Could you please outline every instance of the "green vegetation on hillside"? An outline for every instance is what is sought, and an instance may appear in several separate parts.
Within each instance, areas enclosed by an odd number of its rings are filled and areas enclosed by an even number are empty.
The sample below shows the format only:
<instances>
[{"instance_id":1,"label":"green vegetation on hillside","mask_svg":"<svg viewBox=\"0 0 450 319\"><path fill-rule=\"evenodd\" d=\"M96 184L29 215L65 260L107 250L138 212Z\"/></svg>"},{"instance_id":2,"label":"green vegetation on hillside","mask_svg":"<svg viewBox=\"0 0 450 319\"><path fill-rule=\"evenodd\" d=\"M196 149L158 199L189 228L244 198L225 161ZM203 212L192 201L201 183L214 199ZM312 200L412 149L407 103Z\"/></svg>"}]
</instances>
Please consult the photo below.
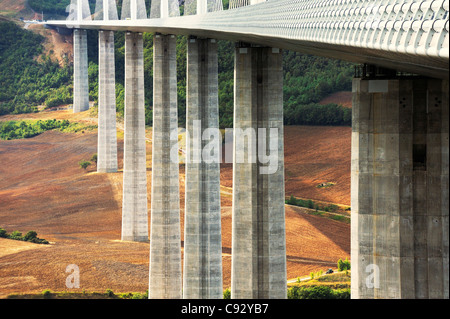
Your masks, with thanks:
<instances>
[{"instance_id":1,"label":"green vegetation on hillside","mask_svg":"<svg viewBox=\"0 0 450 319\"><path fill-rule=\"evenodd\" d=\"M35 105L46 104L48 107L72 102L72 94L70 85L73 74L73 69L67 62L63 68L56 61L52 61L49 57L42 57L42 61L38 62L36 57L40 55L43 51L42 43L44 39L42 36L23 29L11 22L1 22L0 27L0 115L7 114L11 114L28 113L36 111Z\"/></svg>"},{"instance_id":2,"label":"green vegetation on hillside","mask_svg":"<svg viewBox=\"0 0 450 319\"><path fill-rule=\"evenodd\" d=\"M38 135L48 130L51 130L57 128L63 129L67 128L70 124L68 120L59 121L52 119L54 120L36 121L8 121L0 122L0 139L5 140L28 138Z\"/></svg>"},{"instance_id":3,"label":"green vegetation on hillside","mask_svg":"<svg viewBox=\"0 0 450 319\"><path fill-rule=\"evenodd\" d=\"M0 229L0 238L3 238L17 240L25 241L40 244L49 244L48 240L38 238L36 232L34 231L29 231L24 235L22 237L22 233L18 231L13 231L12 233L8 234L5 229L1 228Z\"/></svg>"},{"instance_id":4,"label":"green vegetation on hillside","mask_svg":"<svg viewBox=\"0 0 450 319\"><path fill-rule=\"evenodd\" d=\"M63 132L69 132L73 133L84 130L91 130L98 127L95 125L90 125L74 122L70 122L67 120L58 120L54 119L52 120L39 120L17 121L0 121L0 139L7 140L29 138L36 136L44 132L49 130L58 129Z\"/></svg>"},{"instance_id":5,"label":"green vegetation on hillside","mask_svg":"<svg viewBox=\"0 0 450 319\"><path fill-rule=\"evenodd\" d=\"M41 13L39 12L44 12L47 14L57 14L62 15L66 14L66 9L69 4L70 4L70 0L28 0L28 3L31 8L35 11Z\"/></svg>"},{"instance_id":6,"label":"green vegetation on hillside","mask_svg":"<svg viewBox=\"0 0 450 319\"><path fill-rule=\"evenodd\" d=\"M287 295L288 299L350 299L350 288L338 289L333 289L328 286L315 286L309 287L305 286L303 287L295 286L288 289L288 293Z\"/></svg>"}]
</instances>

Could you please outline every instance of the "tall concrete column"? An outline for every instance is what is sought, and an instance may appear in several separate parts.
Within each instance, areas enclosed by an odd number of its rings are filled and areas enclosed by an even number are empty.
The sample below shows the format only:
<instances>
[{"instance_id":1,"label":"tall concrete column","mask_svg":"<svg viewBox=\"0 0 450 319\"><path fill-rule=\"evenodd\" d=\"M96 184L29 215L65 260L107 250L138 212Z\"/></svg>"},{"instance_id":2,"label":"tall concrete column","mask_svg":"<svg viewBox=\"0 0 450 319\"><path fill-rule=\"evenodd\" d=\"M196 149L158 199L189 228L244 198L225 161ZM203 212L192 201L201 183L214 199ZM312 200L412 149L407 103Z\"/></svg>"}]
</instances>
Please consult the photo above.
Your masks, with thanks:
<instances>
[{"instance_id":1,"label":"tall concrete column","mask_svg":"<svg viewBox=\"0 0 450 319\"><path fill-rule=\"evenodd\" d=\"M220 149L221 143L219 127L217 42L213 39L203 39L189 38L188 42L187 55L187 114L186 133L189 138L187 142L185 196L185 224L183 297L187 299L223 299L222 268L221 217L220 204Z\"/></svg>"},{"instance_id":2,"label":"tall concrete column","mask_svg":"<svg viewBox=\"0 0 450 319\"><path fill-rule=\"evenodd\" d=\"M117 172L118 168L117 151L116 113L115 77L114 41L114 31L99 31L99 83L98 106L98 131L97 172Z\"/></svg>"},{"instance_id":3,"label":"tall concrete column","mask_svg":"<svg viewBox=\"0 0 450 319\"><path fill-rule=\"evenodd\" d=\"M448 263L448 206L448 81L422 78L394 78L354 78L353 83L353 102L351 188L352 221L351 226L351 253L352 273L351 298L449 298Z\"/></svg>"},{"instance_id":4,"label":"tall concrete column","mask_svg":"<svg viewBox=\"0 0 450 319\"><path fill-rule=\"evenodd\" d=\"M87 30L75 29L73 31L74 68L73 98L73 112L76 113L88 110L89 108L89 96L88 73L88 66L87 43Z\"/></svg>"},{"instance_id":5,"label":"tall concrete column","mask_svg":"<svg viewBox=\"0 0 450 319\"><path fill-rule=\"evenodd\" d=\"M179 190L178 131L176 57L176 37L172 35L162 35L156 34L154 39L153 116L152 163L151 214L149 299L182 299L181 259L180 203Z\"/></svg>"},{"instance_id":6,"label":"tall concrete column","mask_svg":"<svg viewBox=\"0 0 450 319\"><path fill-rule=\"evenodd\" d=\"M137 33L127 32L125 36L125 110L124 143L123 194L122 221L122 240L139 241L148 241L147 187L146 166L145 114L144 89L144 69L143 40L142 33Z\"/></svg>"},{"instance_id":7,"label":"tall concrete column","mask_svg":"<svg viewBox=\"0 0 450 319\"><path fill-rule=\"evenodd\" d=\"M244 46L235 48L235 81L233 182L231 298L286 298L287 292L286 264L284 168L283 121L283 80L282 55L280 49ZM266 153L270 158L269 162L265 157Z\"/></svg>"}]
</instances>

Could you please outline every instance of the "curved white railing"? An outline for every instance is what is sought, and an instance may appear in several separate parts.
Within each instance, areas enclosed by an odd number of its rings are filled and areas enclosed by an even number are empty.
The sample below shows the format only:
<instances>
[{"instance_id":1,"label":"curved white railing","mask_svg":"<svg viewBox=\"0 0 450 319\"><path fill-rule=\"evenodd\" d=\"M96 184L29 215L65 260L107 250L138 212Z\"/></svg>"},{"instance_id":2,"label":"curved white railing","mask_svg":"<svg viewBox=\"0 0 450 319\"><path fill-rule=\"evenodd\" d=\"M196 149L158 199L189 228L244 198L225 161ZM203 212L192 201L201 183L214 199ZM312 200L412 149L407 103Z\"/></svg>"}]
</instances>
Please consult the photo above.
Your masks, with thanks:
<instances>
[{"instance_id":1,"label":"curved white railing","mask_svg":"<svg viewBox=\"0 0 450 319\"><path fill-rule=\"evenodd\" d=\"M333 56L328 50L335 50L338 57L359 62L374 58L377 63L393 64L398 63L408 69L409 65L427 69L448 70L449 48L449 0L262 0L230 0L228 11L223 9L221 0L185 0L185 16L179 16L178 0L153 0L150 15L150 19L146 18L145 8L137 10L136 18L126 18L130 21L93 21L86 16L84 0L81 6L77 5L77 0L72 0L75 9L83 7L83 21L77 20L77 13L72 13L67 25L72 27L120 30L136 30L154 32L171 32L175 34L187 34L220 37L241 41L251 41L267 45L277 44L281 47L301 50L305 47L305 53ZM142 0L123 0L122 14L128 10L126 6L138 7ZM48 24L58 24L58 22L48 22Z\"/></svg>"}]
</instances>

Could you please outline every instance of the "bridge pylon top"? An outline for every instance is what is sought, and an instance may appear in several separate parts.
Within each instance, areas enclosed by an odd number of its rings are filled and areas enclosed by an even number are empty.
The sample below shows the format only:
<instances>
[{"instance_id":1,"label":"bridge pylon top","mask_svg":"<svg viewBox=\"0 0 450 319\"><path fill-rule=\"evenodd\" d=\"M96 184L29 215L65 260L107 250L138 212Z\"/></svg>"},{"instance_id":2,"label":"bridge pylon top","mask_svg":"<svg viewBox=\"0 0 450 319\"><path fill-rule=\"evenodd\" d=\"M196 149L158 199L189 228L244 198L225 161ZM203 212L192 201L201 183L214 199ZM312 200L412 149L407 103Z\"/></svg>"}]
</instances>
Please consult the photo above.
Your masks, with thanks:
<instances>
[{"instance_id":1,"label":"bridge pylon top","mask_svg":"<svg viewBox=\"0 0 450 319\"><path fill-rule=\"evenodd\" d=\"M121 20L128 20L147 19L145 0L123 0L122 5Z\"/></svg>"},{"instance_id":2,"label":"bridge pylon top","mask_svg":"<svg viewBox=\"0 0 450 319\"><path fill-rule=\"evenodd\" d=\"M118 20L118 14L115 0L96 0L95 12L93 18L95 20L106 20L104 21L113 20Z\"/></svg>"},{"instance_id":3,"label":"bridge pylon top","mask_svg":"<svg viewBox=\"0 0 450 319\"><path fill-rule=\"evenodd\" d=\"M69 14L68 18L65 20L76 21L90 21L91 19L91 15L88 0L71 0L71 2L68 8Z\"/></svg>"},{"instance_id":4,"label":"bridge pylon top","mask_svg":"<svg viewBox=\"0 0 450 319\"><path fill-rule=\"evenodd\" d=\"M180 16L180 13L178 0L152 0L150 14L150 19L165 18L172 17L176 17Z\"/></svg>"},{"instance_id":5,"label":"bridge pylon top","mask_svg":"<svg viewBox=\"0 0 450 319\"><path fill-rule=\"evenodd\" d=\"M184 15L196 15L194 14L201 15L210 12L220 11L223 10L223 5L222 0L186 0L185 2L184 11Z\"/></svg>"}]
</instances>

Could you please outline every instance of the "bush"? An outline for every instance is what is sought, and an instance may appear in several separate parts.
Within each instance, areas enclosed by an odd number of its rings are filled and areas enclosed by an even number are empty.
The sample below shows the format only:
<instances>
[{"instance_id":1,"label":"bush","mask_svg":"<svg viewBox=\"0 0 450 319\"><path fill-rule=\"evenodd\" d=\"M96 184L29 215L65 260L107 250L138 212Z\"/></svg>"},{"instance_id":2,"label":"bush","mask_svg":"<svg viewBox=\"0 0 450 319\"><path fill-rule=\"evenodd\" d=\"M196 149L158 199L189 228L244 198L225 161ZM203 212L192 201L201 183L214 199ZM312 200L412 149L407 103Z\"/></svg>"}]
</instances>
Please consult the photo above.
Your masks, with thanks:
<instances>
[{"instance_id":1,"label":"bush","mask_svg":"<svg viewBox=\"0 0 450 319\"><path fill-rule=\"evenodd\" d=\"M9 235L7 233L5 229L1 228L0 229L0 238L8 238Z\"/></svg>"},{"instance_id":2,"label":"bush","mask_svg":"<svg viewBox=\"0 0 450 319\"><path fill-rule=\"evenodd\" d=\"M344 261L341 259L339 259L337 263L338 271L350 270L351 268L350 262L347 257Z\"/></svg>"},{"instance_id":3,"label":"bush","mask_svg":"<svg viewBox=\"0 0 450 319\"><path fill-rule=\"evenodd\" d=\"M292 194L288 200L286 200L286 204L288 204L303 207L312 209L316 207L315 203L311 200L296 199Z\"/></svg>"},{"instance_id":4,"label":"bush","mask_svg":"<svg viewBox=\"0 0 450 319\"><path fill-rule=\"evenodd\" d=\"M107 289L105 293L105 295L109 297L113 297L114 295L113 291L111 289Z\"/></svg>"},{"instance_id":5,"label":"bush","mask_svg":"<svg viewBox=\"0 0 450 319\"><path fill-rule=\"evenodd\" d=\"M223 299L231 299L231 292L229 288L228 288L224 290L223 295Z\"/></svg>"},{"instance_id":6,"label":"bush","mask_svg":"<svg viewBox=\"0 0 450 319\"><path fill-rule=\"evenodd\" d=\"M347 289L336 289L334 292L334 294L336 299L350 299L351 297L351 293L349 288L345 288Z\"/></svg>"},{"instance_id":7,"label":"bush","mask_svg":"<svg viewBox=\"0 0 450 319\"><path fill-rule=\"evenodd\" d=\"M36 239L37 239L37 233L34 231L29 231L23 238L23 240L28 241L32 241Z\"/></svg>"},{"instance_id":8,"label":"bush","mask_svg":"<svg viewBox=\"0 0 450 319\"><path fill-rule=\"evenodd\" d=\"M18 231L13 231L9 236L10 239L23 240L22 233Z\"/></svg>"},{"instance_id":9,"label":"bush","mask_svg":"<svg viewBox=\"0 0 450 319\"><path fill-rule=\"evenodd\" d=\"M322 286L304 287L294 286L288 290L288 299L350 299L350 289L338 289L334 290L327 286Z\"/></svg>"},{"instance_id":10,"label":"bush","mask_svg":"<svg viewBox=\"0 0 450 319\"><path fill-rule=\"evenodd\" d=\"M1 228L0 229L0 237L3 238L11 239L16 240L21 240L39 244L49 244L48 240L38 238L36 232L34 231L30 231L22 237L22 233L18 231L14 231L10 234L7 233L5 229Z\"/></svg>"},{"instance_id":11,"label":"bush","mask_svg":"<svg viewBox=\"0 0 450 319\"><path fill-rule=\"evenodd\" d=\"M80 167L86 170L88 166L92 165L91 164L91 162L87 161L80 161L79 163Z\"/></svg>"}]
</instances>

